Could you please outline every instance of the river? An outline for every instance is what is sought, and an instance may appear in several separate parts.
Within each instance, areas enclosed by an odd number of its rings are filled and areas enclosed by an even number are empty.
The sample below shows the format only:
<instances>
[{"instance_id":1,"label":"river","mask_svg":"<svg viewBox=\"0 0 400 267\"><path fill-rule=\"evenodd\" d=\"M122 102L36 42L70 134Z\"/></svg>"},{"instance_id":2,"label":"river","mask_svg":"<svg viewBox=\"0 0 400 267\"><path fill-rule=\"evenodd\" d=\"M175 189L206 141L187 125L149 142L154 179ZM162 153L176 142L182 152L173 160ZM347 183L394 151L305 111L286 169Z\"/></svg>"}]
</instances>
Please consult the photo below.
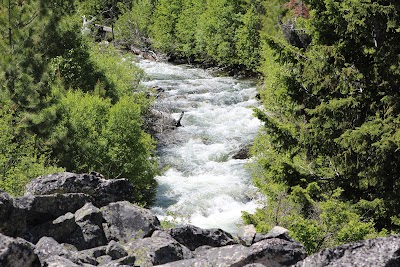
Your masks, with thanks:
<instances>
[{"instance_id":1,"label":"river","mask_svg":"<svg viewBox=\"0 0 400 267\"><path fill-rule=\"evenodd\" d=\"M156 202L152 210L161 220L165 219L175 222L188 223L204 228L218 228L235 233L241 223L241 211L254 212L258 206L259 196L255 187L251 184L249 172L244 168L247 160L233 159L232 157L243 145L250 144L258 130L260 123L252 114L251 107L259 105L254 98L256 93L255 82L251 80L241 80L230 77L217 76L209 71L184 65L174 65L167 63L141 60L136 64L145 71L149 78L144 82L145 86L162 88L164 97L157 103L170 112L174 118L178 119L182 111L185 112L181 122L183 126L176 129L173 133L173 141L157 150L161 165L167 170L160 176L156 178L159 184Z\"/></svg>"}]
</instances>

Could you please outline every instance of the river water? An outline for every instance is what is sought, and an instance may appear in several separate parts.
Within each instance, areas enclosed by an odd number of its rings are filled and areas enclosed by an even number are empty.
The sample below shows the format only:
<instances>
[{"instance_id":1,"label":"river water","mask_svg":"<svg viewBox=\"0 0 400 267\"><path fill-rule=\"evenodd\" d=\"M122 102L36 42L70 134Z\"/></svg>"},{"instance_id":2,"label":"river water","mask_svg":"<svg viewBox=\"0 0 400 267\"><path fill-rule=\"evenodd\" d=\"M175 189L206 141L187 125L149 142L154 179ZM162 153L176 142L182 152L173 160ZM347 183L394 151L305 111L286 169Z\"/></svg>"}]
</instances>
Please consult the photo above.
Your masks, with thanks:
<instances>
[{"instance_id":1,"label":"river water","mask_svg":"<svg viewBox=\"0 0 400 267\"><path fill-rule=\"evenodd\" d=\"M255 82L251 80L240 80L230 77L223 77L214 75L209 71L188 66L142 60L137 63L147 74L149 78L144 84L150 87L158 87L164 89L163 98L158 100L158 105L163 107L165 111L171 112L174 118L178 119L182 111L185 112L181 122L184 127L180 127L173 131L173 141L157 150L161 165L167 170L162 175L156 178L159 184L156 202L152 210L161 220L166 219L174 222L189 223L204 228L220 228L235 234L241 223L241 211L254 212L258 204L259 196L256 189L251 183L249 174L245 167L246 160L233 159L232 156L244 145L251 143L260 125L259 120L253 117L251 108L258 105L254 97L256 93Z\"/></svg>"}]
</instances>

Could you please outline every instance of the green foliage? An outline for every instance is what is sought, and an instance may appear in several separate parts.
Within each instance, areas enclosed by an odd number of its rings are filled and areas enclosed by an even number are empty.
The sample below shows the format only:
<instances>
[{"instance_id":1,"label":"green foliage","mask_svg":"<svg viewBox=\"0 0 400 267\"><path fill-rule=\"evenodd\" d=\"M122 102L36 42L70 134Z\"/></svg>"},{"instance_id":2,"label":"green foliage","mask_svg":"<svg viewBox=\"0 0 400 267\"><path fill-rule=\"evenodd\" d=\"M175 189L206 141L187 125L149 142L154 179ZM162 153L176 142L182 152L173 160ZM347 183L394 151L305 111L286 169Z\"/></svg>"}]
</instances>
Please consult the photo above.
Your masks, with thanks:
<instances>
[{"instance_id":1,"label":"green foliage","mask_svg":"<svg viewBox=\"0 0 400 267\"><path fill-rule=\"evenodd\" d=\"M155 9L154 14L152 18L153 20L151 25L150 30L154 48L159 49L167 53L171 53L176 48L175 29L176 25L182 5L181 4L181 0L158 0Z\"/></svg>"},{"instance_id":2,"label":"green foliage","mask_svg":"<svg viewBox=\"0 0 400 267\"><path fill-rule=\"evenodd\" d=\"M292 236L306 245L308 252L314 252L322 248L383 234L388 231L397 231L400 208L398 202L399 144L398 86L400 77L399 66L399 47L395 44L400 41L399 31L400 27L399 4L395 1L376 1L330 0L320 1L308 0L311 16L309 21L303 21L304 30L312 37L312 43L306 48L298 48L284 42L280 34L262 35L265 46L262 51L263 60L262 69L266 79L259 91L264 107L255 111L256 116L265 123L256 140L252 151L257 160L253 173L255 182L267 196L268 206L257 211L255 215L245 214L246 221L256 224L258 229L265 231L276 224L290 228ZM316 190L310 191L310 186Z\"/></svg>"},{"instance_id":3,"label":"green foliage","mask_svg":"<svg viewBox=\"0 0 400 267\"><path fill-rule=\"evenodd\" d=\"M133 64L132 63L133 60L127 54L125 58L121 58L121 54L111 46L105 45L96 45L91 48L90 53L90 58L94 65L95 65L99 72L104 74L104 83L100 80L97 81L96 88L93 88L95 93L101 96L107 96L111 98L113 102L115 102L122 97L129 94L143 92L145 89L140 83L144 77L144 72ZM143 106L149 105L149 101L143 100Z\"/></svg>"},{"instance_id":4,"label":"green foliage","mask_svg":"<svg viewBox=\"0 0 400 267\"><path fill-rule=\"evenodd\" d=\"M39 176L63 170L51 164L47 154L40 153L35 147L36 138L33 136L25 139L21 139L17 137L19 125L15 124L14 114L12 106L3 102L0 111L0 132L2 133L0 136L0 188L15 196L22 195L25 191L25 186L31 179Z\"/></svg>"},{"instance_id":5,"label":"green foliage","mask_svg":"<svg viewBox=\"0 0 400 267\"><path fill-rule=\"evenodd\" d=\"M52 166L53 161L69 171L84 172L94 170L114 178L123 175L136 185L136 200L145 206L152 202L156 183L154 179L157 169L156 161L154 157L154 141L142 129L144 117L152 100L145 97L144 88L139 84L144 74L127 59L123 60L116 50L102 46L95 46L81 36L81 20L75 9L84 10L85 5L74 1L52 2L36 0L18 3L11 0L0 3L0 90L0 126L2 134L0 141L0 187L15 195L23 193L25 185L31 178L63 169ZM108 3L102 3L100 10L107 9ZM86 1L89 7L94 2ZM125 6L132 5L127 2Z\"/></svg>"},{"instance_id":6,"label":"green foliage","mask_svg":"<svg viewBox=\"0 0 400 267\"><path fill-rule=\"evenodd\" d=\"M78 91L68 91L58 104L57 111L61 118L57 123L47 141L53 150L53 155L58 161L60 165L71 171L80 172L98 171L110 178L124 177L129 179L136 188L138 204L149 205L154 197L156 184L154 177L158 171L156 161L152 156L155 148L153 139L142 130L143 121L142 117L143 109L142 103L143 96L130 94L122 97L112 106L110 99L104 99L98 96Z\"/></svg>"},{"instance_id":7,"label":"green foliage","mask_svg":"<svg viewBox=\"0 0 400 267\"><path fill-rule=\"evenodd\" d=\"M150 44L148 38L149 35L153 12L154 7L153 0L136 0L138 1L133 1L131 10L125 6L121 7L122 13L119 17L114 27L115 31L115 37L118 42L127 46L132 45L140 47L147 48Z\"/></svg>"},{"instance_id":8,"label":"green foliage","mask_svg":"<svg viewBox=\"0 0 400 267\"><path fill-rule=\"evenodd\" d=\"M155 147L154 141L151 136L144 132L142 128L143 123L141 115L142 113L142 108L139 103L141 99L132 95L123 97L110 109L105 127L102 134L107 141L107 161L104 162L105 171L108 170L110 177L115 177L122 176L128 178L132 183L136 189L138 201L146 205L151 204L155 195L156 183L154 177L157 173L157 162L153 156Z\"/></svg>"},{"instance_id":9,"label":"green foliage","mask_svg":"<svg viewBox=\"0 0 400 267\"><path fill-rule=\"evenodd\" d=\"M367 238L379 236L375 229L373 221L363 221L355 207L347 202L343 202L340 198L342 191L340 188L336 189L332 195L321 195L321 188L315 183L310 183L306 189L297 186L293 187L290 195L282 191L273 197L268 198L268 205L263 209L258 210L254 215L244 213L245 222L255 224L258 231L266 232L277 224L290 230L290 235L305 246L307 253L314 253L322 249Z\"/></svg>"},{"instance_id":10,"label":"green foliage","mask_svg":"<svg viewBox=\"0 0 400 267\"><path fill-rule=\"evenodd\" d=\"M179 15L176 26L176 34L177 42L176 53L183 57L200 59L205 57L204 51L201 51L197 45L196 46L197 38L198 26L200 17L206 8L206 4L207 4L205 0L182 0L182 10Z\"/></svg>"}]
</instances>

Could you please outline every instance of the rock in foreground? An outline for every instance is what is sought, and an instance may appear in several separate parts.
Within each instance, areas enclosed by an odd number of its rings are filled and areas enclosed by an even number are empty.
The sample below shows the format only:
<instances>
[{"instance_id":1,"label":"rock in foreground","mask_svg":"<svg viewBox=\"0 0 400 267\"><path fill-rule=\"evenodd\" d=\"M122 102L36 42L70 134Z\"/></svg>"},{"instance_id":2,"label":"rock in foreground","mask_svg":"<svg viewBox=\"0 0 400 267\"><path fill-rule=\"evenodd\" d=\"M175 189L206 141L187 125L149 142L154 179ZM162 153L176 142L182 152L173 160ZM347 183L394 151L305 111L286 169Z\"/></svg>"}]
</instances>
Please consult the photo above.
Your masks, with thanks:
<instances>
[{"instance_id":1,"label":"rock in foreground","mask_svg":"<svg viewBox=\"0 0 400 267\"><path fill-rule=\"evenodd\" d=\"M344 266L365 267L396 267L400 266L400 236L390 236L383 238L379 238L361 241L349 244L342 245L337 247L323 250L306 258L306 259L296 264L295 267L304 267L308 266L319 267L340 267Z\"/></svg>"},{"instance_id":2,"label":"rock in foreground","mask_svg":"<svg viewBox=\"0 0 400 267\"><path fill-rule=\"evenodd\" d=\"M61 267L82 266L86 267L99 266L106 267L129 266L147 267L152 266L188 267L192 266L205 267L244 267L333 266L383 266L390 267L399 266L400 238L393 236L350 244L327 250L306 258L303 246L290 238L286 229L277 226L267 234L256 234L254 227L245 227L239 236L235 237L220 229L204 229L189 225L162 231L158 219L148 210L133 204L133 186L128 184L125 179L105 180L99 173L85 174L59 173L36 178L28 185L26 193L23 197L15 199L4 192L0 191L0 267L31 267L47 266Z\"/></svg>"}]
</instances>

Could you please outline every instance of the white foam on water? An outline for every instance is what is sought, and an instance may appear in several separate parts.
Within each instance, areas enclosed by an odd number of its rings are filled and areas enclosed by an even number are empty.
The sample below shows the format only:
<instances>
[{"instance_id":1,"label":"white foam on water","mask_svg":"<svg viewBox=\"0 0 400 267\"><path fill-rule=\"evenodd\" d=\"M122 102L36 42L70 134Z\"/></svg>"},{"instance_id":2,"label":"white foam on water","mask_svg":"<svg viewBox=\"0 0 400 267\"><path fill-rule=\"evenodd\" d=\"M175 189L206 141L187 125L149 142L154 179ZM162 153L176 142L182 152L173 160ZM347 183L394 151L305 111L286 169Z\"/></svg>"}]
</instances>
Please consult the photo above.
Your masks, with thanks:
<instances>
[{"instance_id":1,"label":"white foam on water","mask_svg":"<svg viewBox=\"0 0 400 267\"><path fill-rule=\"evenodd\" d=\"M243 145L251 143L260 125L259 121L253 116L252 107L258 105L254 98L256 92L254 83L250 81L242 81L229 77L214 77L209 71L185 66L143 60L136 64L144 69L149 78L144 84L152 87L157 86L165 90L162 101L170 110L175 118L179 118L181 111L185 112L181 122L184 127L180 127L173 132L178 141L159 150L161 164L170 167L164 174L156 178L159 184L156 203L152 210L161 219L172 219L186 223L190 223L203 228L220 228L230 232L236 232L241 221L241 211L254 212L259 199L256 188L250 183L250 176L245 167L246 160L236 160L231 158Z\"/></svg>"}]
</instances>

